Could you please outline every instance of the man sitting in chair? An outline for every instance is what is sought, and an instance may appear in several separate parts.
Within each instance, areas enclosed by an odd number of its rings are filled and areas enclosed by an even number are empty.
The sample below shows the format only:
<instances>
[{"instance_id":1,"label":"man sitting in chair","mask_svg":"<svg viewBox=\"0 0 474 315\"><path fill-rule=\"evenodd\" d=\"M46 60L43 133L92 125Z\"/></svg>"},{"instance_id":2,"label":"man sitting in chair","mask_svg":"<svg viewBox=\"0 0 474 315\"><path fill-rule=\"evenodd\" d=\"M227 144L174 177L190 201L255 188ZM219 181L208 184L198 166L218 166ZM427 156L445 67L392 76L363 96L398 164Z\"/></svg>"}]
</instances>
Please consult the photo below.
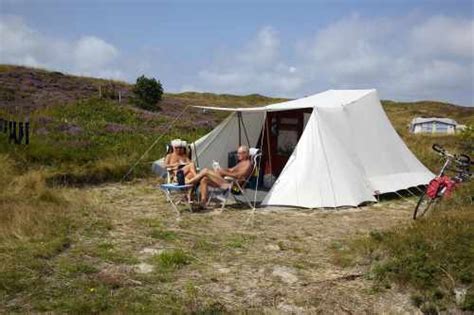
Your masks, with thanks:
<instances>
[{"instance_id":1,"label":"man sitting in chair","mask_svg":"<svg viewBox=\"0 0 474 315\"><path fill-rule=\"evenodd\" d=\"M235 178L239 182L245 181L249 174L252 168L252 164L249 158L249 148L246 146L240 146L237 151L238 159L237 165L232 168L212 170L205 168L187 183L192 184L196 184L200 182L200 192L202 205L206 205L208 196L208 186L217 187L224 189L228 189L232 184L225 180L224 176L229 176Z\"/></svg>"},{"instance_id":2,"label":"man sitting in chair","mask_svg":"<svg viewBox=\"0 0 474 315\"><path fill-rule=\"evenodd\" d=\"M170 143L173 149L171 153L167 154L165 158L165 165L168 170L172 172L175 177L177 170L181 168L184 173L186 182L197 175L196 168L192 160L188 157L186 153L186 149L187 143L179 139L175 139Z\"/></svg>"}]
</instances>

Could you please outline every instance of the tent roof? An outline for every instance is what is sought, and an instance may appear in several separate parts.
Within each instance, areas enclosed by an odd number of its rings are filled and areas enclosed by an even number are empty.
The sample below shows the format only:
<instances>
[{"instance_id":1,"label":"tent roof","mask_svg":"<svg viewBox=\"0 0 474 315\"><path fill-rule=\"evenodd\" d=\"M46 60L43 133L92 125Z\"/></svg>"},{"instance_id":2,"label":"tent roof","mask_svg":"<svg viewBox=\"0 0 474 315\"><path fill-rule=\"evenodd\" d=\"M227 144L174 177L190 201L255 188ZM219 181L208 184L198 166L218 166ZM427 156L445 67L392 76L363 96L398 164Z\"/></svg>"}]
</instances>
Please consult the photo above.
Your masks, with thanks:
<instances>
[{"instance_id":1,"label":"tent roof","mask_svg":"<svg viewBox=\"0 0 474 315\"><path fill-rule=\"evenodd\" d=\"M429 117L428 118L416 117L418 118L414 118L411 123L412 125L417 124L428 122L438 122L452 125L456 126L457 124L457 122L455 120L447 118Z\"/></svg>"},{"instance_id":2,"label":"tent roof","mask_svg":"<svg viewBox=\"0 0 474 315\"><path fill-rule=\"evenodd\" d=\"M195 106L197 108L235 112L254 112L277 111L289 110L306 108L323 107L327 108L330 107L335 107L344 106L356 101L367 95L376 91L375 89L368 89L366 90L331 90L294 100L283 102L260 107L238 108L219 107Z\"/></svg>"}]
</instances>

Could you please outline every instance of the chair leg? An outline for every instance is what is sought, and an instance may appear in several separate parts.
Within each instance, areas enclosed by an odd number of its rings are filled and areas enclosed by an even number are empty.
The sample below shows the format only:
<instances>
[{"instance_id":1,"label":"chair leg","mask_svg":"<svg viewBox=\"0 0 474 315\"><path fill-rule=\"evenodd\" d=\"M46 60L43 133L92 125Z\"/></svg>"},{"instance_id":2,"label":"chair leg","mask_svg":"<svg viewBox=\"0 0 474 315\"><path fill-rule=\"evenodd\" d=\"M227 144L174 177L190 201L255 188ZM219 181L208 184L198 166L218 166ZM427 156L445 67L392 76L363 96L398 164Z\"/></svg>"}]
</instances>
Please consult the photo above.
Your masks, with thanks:
<instances>
[{"instance_id":1,"label":"chair leg","mask_svg":"<svg viewBox=\"0 0 474 315\"><path fill-rule=\"evenodd\" d=\"M228 198L229 198L229 194L231 194L231 188L227 189L224 193L224 197L221 204L220 212L222 213L224 211Z\"/></svg>"},{"instance_id":2,"label":"chair leg","mask_svg":"<svg viewBox=\"0 0 474 315\"><path fill-rule=\"evenodd\" d=\"M191 195L193 192L193 188L190 189L192 190L186 190L186 194L188 210L192 213L193 211L192 206Z\"/></svg>"},{"instance_id":3,"label":"chair leg","mask_svg":"<svg viewBox=\"0 0 474 315\"><path fill-rule=\"evenodd\" d=\"M209 207L210 204L212 199L214 198L214 192L210 190L208 190L208 194L206 203L206 207Z\"/></svg>"},{"instance_id":4,"label":"chair leg","mask_svg":"<svg viewBox=\"0 0 474 315\"><path fill-rule=\"evenodd\" d=\"M245 203L247 203L247 204L252 210L256 208L255 207L247 197L248 196L246 196L244 191L239 183L236 183L236 184L241 192L244 199L245 199Z\"/></svg>"},{"instance_id":5,"label":"chair leg","mask_svg":"<svg viewBox=\"0 0 474 315\"><path fill-rule=\"evenodd\" d=\"M176 205L171 195L170 191L166 189L162 189L163 193L164 193L167 200L171 205L173 209L176 213L179 219L180 216L180 214L179 210Z\"/></svg>"}]
</instances>

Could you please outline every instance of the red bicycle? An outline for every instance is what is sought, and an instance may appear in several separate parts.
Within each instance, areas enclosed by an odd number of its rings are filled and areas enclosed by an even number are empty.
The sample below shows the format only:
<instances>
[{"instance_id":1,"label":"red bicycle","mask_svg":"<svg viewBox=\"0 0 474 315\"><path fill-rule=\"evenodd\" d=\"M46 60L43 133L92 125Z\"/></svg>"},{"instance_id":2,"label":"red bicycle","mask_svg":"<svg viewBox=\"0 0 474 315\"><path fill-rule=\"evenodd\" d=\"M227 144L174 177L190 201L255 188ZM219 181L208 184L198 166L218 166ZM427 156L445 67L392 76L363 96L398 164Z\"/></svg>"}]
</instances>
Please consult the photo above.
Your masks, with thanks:
<instances>
[{"instance_id":1,"label":"red bicycle","mask_svg":"<svg viewBox=\"0 0 474 315\"><path fill-rule=\"evenodd\" d=\"M430 181L420 198L415 208L413 215L414 220L421 217L427 213L430 208L441 199L444 197L449 197L458 184L468 181L472 175L470 171L470 167L472 163L470 157L464 154L456 155L450 153L439 145L435 144L431 148L445 159L444 164L439 173L435 178ZM456 175L450 177L445 173L449 171L453 171Z\"/></svg>"}]
</instances>

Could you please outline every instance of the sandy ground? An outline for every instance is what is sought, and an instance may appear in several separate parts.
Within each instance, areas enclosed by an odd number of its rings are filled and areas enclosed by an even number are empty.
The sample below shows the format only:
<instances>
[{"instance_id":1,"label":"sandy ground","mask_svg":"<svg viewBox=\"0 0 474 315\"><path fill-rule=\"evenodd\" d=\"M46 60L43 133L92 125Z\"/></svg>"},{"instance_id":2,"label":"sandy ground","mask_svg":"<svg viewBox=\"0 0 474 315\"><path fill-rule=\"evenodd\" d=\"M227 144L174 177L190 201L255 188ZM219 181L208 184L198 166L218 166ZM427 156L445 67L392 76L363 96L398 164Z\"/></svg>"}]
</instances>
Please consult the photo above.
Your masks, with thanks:
<instances>
[{"instance_id":1,"label":"sandy ground","mask_svg":"<svg viewBox=\"0 0 474 315\"><path fill-rule=\"evenodd\" d=\"M156 271L156 266L150 263L151 257L179 247L194 257L193 262L174 272L173 280L165 283L170 291L184 292L191 282L197 306L219 303L225 311L247 310L252 309L272 313L417 313L416 309L411 306L408 294L393 288L380 292L373 290L373 283L365 275L364 267L343 267L335 263L331 248L373 230L380 230L409 223L413 206L408 200L397 200L354 209L329 210L274 209L270 208L258 209L253 215L251 210L232 207L221 213L212 212L192 213L183 210L179 219L166 202L162 193L149 181L130 184L111 184L88 189L106 207L112 221L110 239L115 245L137 257L140 262L133 267L140 280ZM173 239L161 239L152 236L151 231L155 228L173 233Z\"/></svg>"}]
</instances>

